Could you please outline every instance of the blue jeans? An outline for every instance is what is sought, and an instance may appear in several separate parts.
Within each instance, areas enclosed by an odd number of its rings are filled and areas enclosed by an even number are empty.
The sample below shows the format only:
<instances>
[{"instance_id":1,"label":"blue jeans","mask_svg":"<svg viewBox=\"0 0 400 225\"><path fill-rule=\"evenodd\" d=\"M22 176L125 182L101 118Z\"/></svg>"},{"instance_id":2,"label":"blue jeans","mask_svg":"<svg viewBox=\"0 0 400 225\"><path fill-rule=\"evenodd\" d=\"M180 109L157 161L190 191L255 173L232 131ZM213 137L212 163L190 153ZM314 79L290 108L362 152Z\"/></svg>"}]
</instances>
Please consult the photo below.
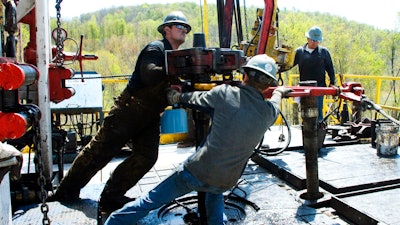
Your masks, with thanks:
<instances>
[{"instance_id":1,"label":"blue jeans","mask_svg":"<svg viewBox=\"0 0 400 225\"><path fill-rule=\"evenodd\" d=\"M117 225L128 224L135 225L140 219L144 217L152 210L157 209L165 204L169 203L175 199L193 191L205 192L205 202L208 225L224 225L223 216L224 208L223 193L225 190L205 184L197 179L187 171L181 168L171 175L152 190L145 195L135 200L124 205L124 207L112 213L107 220L104 225Z\"/></svg>"}]
</instances>

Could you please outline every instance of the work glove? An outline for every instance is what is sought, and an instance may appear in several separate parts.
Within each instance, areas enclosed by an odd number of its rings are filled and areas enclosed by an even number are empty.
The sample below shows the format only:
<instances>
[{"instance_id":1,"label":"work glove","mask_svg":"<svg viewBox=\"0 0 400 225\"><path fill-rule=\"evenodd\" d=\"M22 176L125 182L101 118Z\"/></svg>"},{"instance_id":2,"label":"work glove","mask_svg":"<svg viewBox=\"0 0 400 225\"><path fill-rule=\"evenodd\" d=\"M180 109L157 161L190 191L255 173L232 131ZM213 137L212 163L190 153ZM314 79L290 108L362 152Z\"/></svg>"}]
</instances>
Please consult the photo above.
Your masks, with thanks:
<instances>
[{"instance_id":1,"label":"work glove","mask_svg":"<svg viewBox=\"0 0 400 225\"><path fill-rule=\"evenodd\" d=\"M180 92L172 88L167 88L167 100L169 105L174 105L180 102L179 101Z\"/></svg>"},{"instance_id":2,"label":"work glove","mask_svg":"<svg viewBox=\"0 0 400 225\"><path fill-rule=\"evenodd\" d=\"M18 180L21 176L21 171L23 158L22 153L13 146L9 144L0 142L0 182L1 182L5 174L9 173L11 180Z\"/></svg>"},{"instance_id":3,"label":"work glove","mask_svg":"<svg viewBox=\"0 0 400 225\"><path fill-rule=\"evenodd\" d=\"M281 86L277 87L273 92L273 96L275 94L280 94L281 96L281 98L283 98L287 97L287 93L288 94L291 92L293 92L293 89L285 87L286 86Z\"/></svg>"}]
</instances>

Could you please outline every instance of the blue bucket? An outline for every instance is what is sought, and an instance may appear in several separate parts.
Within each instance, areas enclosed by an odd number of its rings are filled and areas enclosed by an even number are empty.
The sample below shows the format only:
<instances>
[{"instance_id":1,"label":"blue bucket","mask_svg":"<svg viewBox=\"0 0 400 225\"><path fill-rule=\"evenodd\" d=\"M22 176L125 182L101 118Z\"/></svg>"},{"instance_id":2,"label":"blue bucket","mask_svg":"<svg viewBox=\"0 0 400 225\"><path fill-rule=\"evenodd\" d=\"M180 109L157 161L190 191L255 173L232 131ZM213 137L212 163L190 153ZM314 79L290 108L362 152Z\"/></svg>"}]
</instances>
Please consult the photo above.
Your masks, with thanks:
<instances>
[{"instance_id":1,"label":"blue bucket","mask_svg":"<svg viewBox=\"0 0 400 225\"><path fill-rule=\"evenodd\" d=\"M162 134L181 133L188 133L187 115L185 110L183 109L167 109L169 110L165 110L161 118L161 132Z\"/></svg>"}]
</instances>

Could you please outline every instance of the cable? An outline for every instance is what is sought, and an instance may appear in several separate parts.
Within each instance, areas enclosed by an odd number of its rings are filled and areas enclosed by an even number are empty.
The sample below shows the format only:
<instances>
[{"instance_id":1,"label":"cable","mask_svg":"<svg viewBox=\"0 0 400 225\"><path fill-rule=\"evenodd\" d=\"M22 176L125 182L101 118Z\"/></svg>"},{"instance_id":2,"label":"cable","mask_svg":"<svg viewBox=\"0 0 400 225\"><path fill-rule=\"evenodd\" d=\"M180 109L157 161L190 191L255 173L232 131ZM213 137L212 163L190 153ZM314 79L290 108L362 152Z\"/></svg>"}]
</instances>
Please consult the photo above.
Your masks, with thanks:
<instances>
[{"instance_id":1,"label":"cable","mask_svg":"<svg viewBox=\"0 0 400 225\"><path fill-rule=\"evenodd\" d=\"M123 74L121 75L105 76L98 76L94 77L94 76L92 77L88 76L90 77L85 77L85 79L105 79L120 78L124 78L128 79L132 76L128 74ZM74 77L67 80L70 80L79 79L79 80L83 78L79 77Z\"/></svg>"},{"instance_id":2,"label":"cable","mask_svg":"<svg viewBox=\"0 0 400 225\"><path fill-rule=\"evenodd\" d=\"M286 127L287 131L287 137L286 142L284 146L280 148L271 148L268 146L263 146L264 136L261 140L259 144L255 150L254 151L259 154L262 155L269 156L273 156L277 155L281 153L287 149L291 141L291 129L289 124L286 118L282 112L280 110L280 114L284 122L284 126L280 126L283 127L281 128ZM278 142L279 141L285 141L284 133L282 128L282 133L280 134Z\"/></svg>"}]
</instances>

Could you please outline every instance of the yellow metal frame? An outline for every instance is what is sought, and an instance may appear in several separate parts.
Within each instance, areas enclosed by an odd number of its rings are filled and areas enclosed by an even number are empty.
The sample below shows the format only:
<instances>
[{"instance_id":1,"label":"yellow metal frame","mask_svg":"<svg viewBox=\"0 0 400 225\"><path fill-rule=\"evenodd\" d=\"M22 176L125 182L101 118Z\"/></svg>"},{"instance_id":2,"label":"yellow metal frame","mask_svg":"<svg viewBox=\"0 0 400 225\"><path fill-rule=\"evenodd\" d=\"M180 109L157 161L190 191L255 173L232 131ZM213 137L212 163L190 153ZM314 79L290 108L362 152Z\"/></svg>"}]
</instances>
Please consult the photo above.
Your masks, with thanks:
<instances>
[{"instance_id":1,"label":"yellow metal frame","mask_svg":"<svg viewBox=\"0 0 400 225\"><path fill-rule=\"evenodd\" d=\"M383 109L391 110L400 112L400 107L396 106L385 105L381 104L382 86L382 81L400 81L400 77L382 76L361 75L347 74L343 74L343 82L345 81L349 82L355 80L364 80L369 81L374 80L375 84L375 93L365 93L367 97L371 99L374 103L378 105ZM288 77L288 81L287 86L294 86L298 85L299 78L299 74L290 74ZM325 95L325 102L323 110L324 116L329 111L328 106L332 103L338 102L338 98L328 98L327 99ZM295 104L296 103L293 98L289 98L288 102L291 104ZM340 80L340 76L338 73L336 76L336 80ZM343 101L340 107L340 112L343 108ZM341 122L333 119L335 123ZM350 114L352 109L349 109Z\"/></svg>"},{"instance_id":2,"label":"yellow metal frame","mask_svg":"<svg viewBox=\"0 0 400 225\"><path fill-rule=\"evenodd\" d=\"M361 75L345 74L342 76L344 81L361 80L371 81L372 79L375 83L375 93L366 93L366 96L370 98L374 103L387 110L392 110L400 112L400 107L391 105L383 105L380 100L382 93L382 81L400 81L400 77L381 76ZM299 78L299 74L289 74L289 75L285 73L281 75L283 76L287 75L287 79L283 78L283 79L288 81L283 85L290 86L294 86L298 85ZM332 103L338 102L338 98L325 98L325 104L323 109L324 115L329 111L328 106ZM111 83L126 83L128 80L118 79L103 79L103 86ZM178 137L165 137L162 142L166 143L171 141L177 140L181 140L185 138L185 134L179 134ZM216 84L206 84L204 88L198 88L201 90L206 90L211 88ZM293 98L289 98L284 102L292 105L296 103ZM279 117L275 124L282 124L282 118ZM336 121L333 117L331 121L338 123L341 121ZM338 73L336 80L339 80L340 75ZM339 109L341 111L343 107L343 103ZM108 113L108 109L103 112ZM352 109L349 109L350 114Z\"/></svg>"}]
</instances>

